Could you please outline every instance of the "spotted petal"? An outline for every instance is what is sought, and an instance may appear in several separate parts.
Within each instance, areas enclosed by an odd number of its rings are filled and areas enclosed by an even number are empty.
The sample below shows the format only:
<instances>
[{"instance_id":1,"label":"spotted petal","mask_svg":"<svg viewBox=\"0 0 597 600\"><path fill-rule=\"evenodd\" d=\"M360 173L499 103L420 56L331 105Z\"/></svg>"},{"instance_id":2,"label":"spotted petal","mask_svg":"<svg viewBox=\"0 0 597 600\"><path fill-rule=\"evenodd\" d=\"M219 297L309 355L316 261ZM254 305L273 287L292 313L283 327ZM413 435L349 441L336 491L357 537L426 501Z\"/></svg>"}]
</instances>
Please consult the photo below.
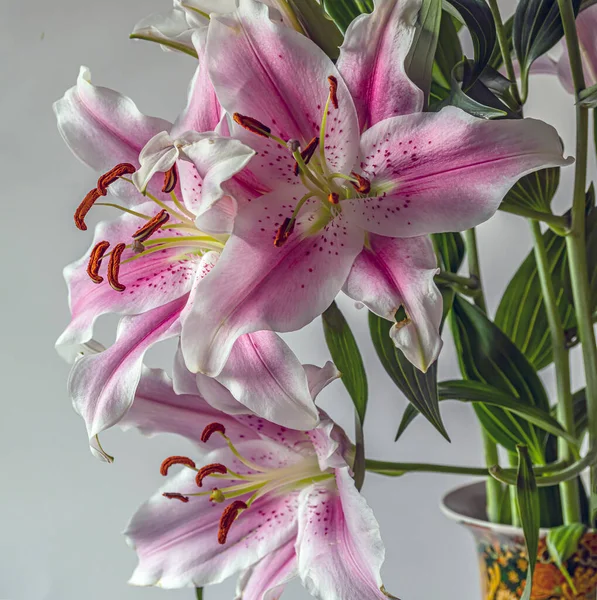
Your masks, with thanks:
<instances>
[{"instance_id":1,"label":"spotted petal","mask_svg":"<svg viewBox=\"0 0 597 600\"><path fill-rule=\"evenodd\" d=\"M318 600L355 600L372 599L387 600L388 596L383 590L380 571L386 553L379 532L379 526L371 510L364 499L357 491L346 467L336 470L336 484L321 484L308 488L302 492L299 501L299 531L296 544L299 574L307 590Z\"/></svg>"},{"instance_id":2,"label":"spotted petal","mask_svg":"<svg viewBox=\"0 0 597 600\"><path fill-rule=\"evenodd\" d=\"M182 249L178 247L153 253L128 262L123 262L134 258L133 250L127 249L123 254L118 280L127 287L123 293L113 290L106 279L98 285L93 282L87 273L87 266L91 249L79 260L66 267L64 273L69 291L69 304L72 316L71 321L56 343L57 351L71 363L79 354L82 346L92 338L94 323L99 316L110 313L125 314L138 314L168 303L189 293L197 267L195 260L182 260L180 256ZM113 222L102 221L97 227L92 247L101 240L109 241L112 247L118 243L130 240L134 232L145 222L141 219L129 214L125 214ZM157 212L154 204L146 203L137 209L150 216ZM153 237L178 235L174 230L169 232L157 232Z\"/></svg>"},{"instance_id":3,"label":"spotted petal","mask_svg":"<svg viewBox=\"0 0 597 600\"><path fill-rule=\"evenodd\" d=\"M490 121L476 118L455 107L447 107L437 113L421 113L385 119L365 132L361 141L363 171L371 178L375 197L345 201L342 206L348 220L378 234L395 237L411 237L437 232L466 230L483 222L494 214L505 194L520 177L543 168L568 165L573 159L564 159L562 144L555 129L543 122L532 119Z\"/></svg>"},{"instance_id":4,"label":"spotted petal","mask_svg":"<svg viewBox=\"0 0 597 600\"><path fill-rule=\"evenodd\" d=\"M159 132L169 130L171 126L169 122L158 118L145 116L140 112L132 100L108 88L95 86L91 82L91 75L88 68L81 67L76 86L68 90L63 97L54 104L54 108L60 133L75 156L98 172L106 172L118 163L127 162L137 166L139 153L148 141ZM142 197L131 184L119 180L110 186L110 191L131 203L144 202ZM160 188L156 186L149 189L153 193L160 194Z\"/></svg>"},{"instance_id":5,"label":"spotted petal","mask_svg":"<svg viewBox=\"0 0 597 600\"><path fill-rule=\"evenodd\" d=\"M273 133L284 140L297 139L305 146L313 137L318 136L329 88L328 77L333 75L338 81L338 97L340 108L332 111L329 117L326 137L327 159L332 171L345 171L353 166L358 150L358 124L353 102L346 86L334 65L321 49L303 35L270 19L268 6L253 0L239 0L239 8L234 14L212 17L208 37L208 59L211 78L222 106L231 114L240 113L258 120L271 128ZM258 150L258 155L250 166L254 173L270 187L278 181L294 181L293 170L294 163L287 149L237 127L233 135Z\"/></svg>"},{"instance_id":6,"label":"spotted petal","mask_svg":"<svg viewBox=\"0 0 597 600\"><path fill-rule=\"evenodd\" d=\"M351 23L347 30L338 61L338 68L345 80L356 104L361 129L365 129L389 117L419 112L423 109L424 94L406 75L404 62L411 46L415 32L417 18L421 4L420 0L376 0L372 14L361 15Z\"/></svg>"},{"instance_id":7,"label":"spotted petal","mask_svg":"<svg viewBox=\"0 0 597 600\"><path fill-rule=\"evenodd\" d=\"M163 488L137 511L128 526L125 534L130 545L137 551L139 563L130 580L133 585L158 585L164 588L180 588L193 585L199 587L220 582L232 575L252 566L290 541L296 534L296 494L277 496L268 495L253 503L250 508L242 513L231 527L226 544L220 545L217 537L223 506L210 501L208 497L190 497L188 504L162 497L162 492L175 492L187 495L201 491L195 484L193 471L185 468L181 473L171 478ZM261 465L270 468L292 463L298 456L273 443L261 440L245 442L236 447L244 456L256 456ZM221 463L243 475L249 470L234 457L228 448L214 450L205 459L205 463ZM220 479L217 487L226 487L227 481ZM248 494L238 499L248 500ZM241 483L231 479L230 484Z\"/></svg>"},{"instance_id":8,"label":"spotted petal","mask_svg":"<svg viewBox=\"0 0 597 600\"><path fill-rule=\"evenodd\" d=\"M371 234L368 239L368 243L355 262L343 290L351 298L366 305L371 311L392 322L396 322L396 313L400 307L404 308L406 321L395 323L391 331L392 338L414 365L424 372L435 361L441 349L442 343L439 331L443 309L442 297L434 282L434 277L437 272L437 261L431 241L427 237L405 238L392 238Z\"/></svg>"},{"instance_id":9,"label":"spotted petal","mask_svg":"<svg viewBox=\"0 0 597 600\"><path fill-rule=\"evenodd\" d=\"M321 314L330 304L344 283L356 256L362 248L363 234L359 228L349 227L340 215L317 233L309 234L316 216L307 208L298 219L293 233L282 248L273 245L276 230L299 198L276 191L251 203L248 208L237 216L233 235L228 241L217 265L199 284L200 290L188 320L191 325L183 330L182 346L187 366L193 371L216 377L221 372L236 340L243 334L263 330L283 332L299 329ZM202 335L192 335L190 331L201 331Z\"/></svg>"}]
</instances>

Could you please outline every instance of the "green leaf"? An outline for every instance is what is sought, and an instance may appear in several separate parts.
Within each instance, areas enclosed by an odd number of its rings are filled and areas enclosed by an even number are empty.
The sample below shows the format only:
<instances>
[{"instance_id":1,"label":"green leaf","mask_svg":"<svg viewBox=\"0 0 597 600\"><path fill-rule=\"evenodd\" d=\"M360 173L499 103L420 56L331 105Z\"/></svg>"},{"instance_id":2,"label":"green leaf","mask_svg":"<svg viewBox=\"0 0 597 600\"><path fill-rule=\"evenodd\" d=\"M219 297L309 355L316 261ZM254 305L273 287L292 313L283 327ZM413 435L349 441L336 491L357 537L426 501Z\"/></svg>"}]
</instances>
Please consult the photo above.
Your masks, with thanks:
<instances>
[{"instance_id":1,"label":"green leaf","mask_svg":"<svg viewBox=\"0 0 597 600\"><path fill-rule=\"evenodd\" d=\"M461 266L465 255L465 247L463 238L460 233L440 233L431 235L432 241L442 270L454 273L457 273Z\"/></svg>"},{"instance_id":2,"label":"green leaf","mask_svg":"<svg viewBox=\"0 0 597 600\"><path fill-rule=\"evenodd\" d=\"M485 0L447 0L446 8L450 11L450 5L456 12L456 16L461 18L468 28L470 32L473 42L475 60L472 75L472 79L478 77L487 65L491 57L496 44L497 39L495 25L490 9Z\"/></svg>"},{"instance_id":3,"label":"green leaf","mask_svg":"<svg viewBox=\"0 0 597 600\"><path fill-rule=\"evenodd\" d=\"M439 408L439 403L437 391L437 361L432 364L426 373L421 372L409 362L401 351L396 348L389 334L392 323L370 312L369 317L369 325L373 343L380 361L388 374L396 385L408 399L449 442L450 440L443 424Z\"/></svg>"},{"instance_id":4,"label":"green leaf","mask_svg":"<svg viewBox=\"0 0 597 600\"><path fill-rule=\"evenodd\" d=\"M579 95L579 104L588 108L594 109L597 108L597 84L592 86L581 91Z\"/></svg>"},{"instance_id":5,"label":"green leaf","mask_svg":"<svg viewBox=\"0 0 597 600\"><path fill-rule=\"evenodd\" d=\"M371 12L373 8L372 0L323 0L322 4L324 9L329 16L336 24L339 30L344 34L346 30L352 21L361 14Z\"/></svg>"},{"instance_id":6,"label":"green leaf","mask_svg":"<svg viewBox=\"0 0 597 600\"><path fill-rule=\"evenodd\" d=\"M534 172L519 179L508 192L502 201L502 205L509 206L515 206L535 210L541 212L552 213L551 208L551 203L559 186L560 176L560 167L555 167Z\"/></svg>"},{"instance_id":7,"label":"green leaf","mask_svg":"<svg viewBox=\"0 0 597 600\"><path fill-rule=\"evenodd\" d=\"M480 310L457 295L451 313L452 330L457 348L461 371L465 379L486 383L517 399L522 404L540 409L545 412L549 412L549 402L542 384L536 372L520 351L504 333ZM516 446L522 439L530 447L535 462L544 463L543 438L531 424L507 411L480 403L475 403L474 408L481 423L493 439L511 452L516 452Z\"/></svg>"},{"instance_id":8,"label":"green leaf","mask_svg":"<svg viewBox=\"0 0 597 600\"><path fill-rule=\"evenodd\" d=\"M341 378L352 400L361 423L364 422L368 399L368 388L367 377L360 352L353 334L346 320L334 301L329 308L323 313L322 318L326 342L330 351L333 361L341 374Z\"/></svg>"},{"instance_id":9,"label":"green leaf","mask_svg":"<svg viewBox=\"0 0 597 600\"><path fill-rule=\"evenodd\" d=\"M559 423L550 412L534 406L524 405L516 398L488 384L475 381L465 381L456 380L440 382L438 386L439 401L454 400L462 402L473 402L498 407L511 412L549 433L564 438L572 444L577 445L578 439L567 432ZM405 411L398 432L398 437L402 434L418 414L415 408L409 405ZM511 441L515 445L521 437L512 432Z\"/></svg>"},{"instance_id":10,"label":"green leaf","mask_svg":"<svg viewBox=\"0 0 597 600\"><path fill-rule=\"evenodd\" d=\"M339 56L339 47L343 41L343 35L333 21L328 19L322 6L317 0L287 0L291 9L296 16L308 37L316 43L330 58L335 59Z\"/></svg>"},{"instance_id":11,"label":"green leaf","mask_svg":"<svg viewBox=\"0 0 597 600\"><path fill-rule=\"evenodd\" d=\"M525 588L521 600L531 600L532 580L537 558L539 540L540 518L540 501L531 459L528 450L525 446L517 446L519 461L516 490L516 496L520 520L524 534L529 564Z\"/></svg>"},{"instance_id":12,"label":"green leaf","mask_svg":"<svg viewBox=\"0 0 597 600\"><path fill-rule=\"evenodd\" d=\"M432 74L432 69L438 41L442 10L442 0L423 0L417 19L417 25L411 48L405 61L405 69L408 76L425 94L426 106L429 102Z\"/></svg>"},{"instance_id":13,"label":"green leaf","mask_svg":"<svg viewBox=\"0 0 597 600\"><path fill-rule=\"evenodd\" d=\"M435 55L434 78L439 84L446 88L450 87L451 76L453 68L462 61L464 56L453 18L447 11L442 10L441 17L441 22L437 47Z\"/></svg>"},{"instance_id":14,"label":"green leaf","mask_svg":"<svg viewBox=\"0 0 597 600\"><path fill-rule=\"evenodd\" d=\"M454 67L450 81L450 89L448 95L444 97L441 102L432 104L431 109L437 111L448 105L455 106L476 117L488 119L502 118L504 117L517 118L518 114L512 111L498 96L508 94L509 84L505 78L496 72L492 77L485 80L483 75L473 78L472 64L469 60L464 60ZM506 82L507 86L501 85L499 89L490 89L487 84L494 85L498 80Z\"/></svg>"},{"instance_id":15,"label":"green leaf","mask_svg":"<svg viewBox=\"0 0 597 600\"><path fill-rule=\"evenodd\" d=\"M523 353L537 371L550 364L553 359L551 341L545 308L540 286L534 252L531 251L511 280L503 296L496 313L495 322ZM576 321L572 298L565 239L548 229L542 236L546 249L560 317L564 329L568 332L571 346L578 342L575 336ZM590 211L587 218L587 261L591 286L593 311L597 306L597 210L592 209L594 205L593 186L587 192L587 206Z\"/></svg>"},{"instance_id":16,"label":"green leaf","mask_svg":"<svg viewBox=\"0 0 597 600\"><path fill-rule=\"evenodd\" d=\"M574 584L566 567L565 563L574 555L578 548L579 542L583 535L586 529L585 525L578 523L572 523L572 524L560 526L549 531L546 539L548 552L566 579L574 594L577 594Z\"/></svg>"},{"instance_id":17,"label":"green leaf","mask_svg":"<svg viewBox=\"0 0 597 600\"><path fill-rule=\"evenodd\" d=\"M564 33L557 0L521 0L518 4L514 17L513 34L513 43L521 69L521 78L524 99L526 93L530 68L533 62L548 51L562 38ZM573 10L577 15L580 5L580 0L572 0Z\"/></svg>"}]
</instances>

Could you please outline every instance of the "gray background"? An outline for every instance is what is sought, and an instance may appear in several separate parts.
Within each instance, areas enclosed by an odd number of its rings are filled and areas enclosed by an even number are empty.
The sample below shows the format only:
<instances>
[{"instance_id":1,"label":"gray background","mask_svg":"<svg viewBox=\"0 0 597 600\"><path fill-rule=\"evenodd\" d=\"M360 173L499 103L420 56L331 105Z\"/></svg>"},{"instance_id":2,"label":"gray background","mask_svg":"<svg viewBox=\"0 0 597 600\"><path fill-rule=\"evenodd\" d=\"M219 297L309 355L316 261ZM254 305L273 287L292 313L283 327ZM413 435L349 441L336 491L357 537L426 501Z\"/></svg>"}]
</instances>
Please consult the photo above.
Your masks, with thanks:
<instances>
[{"instance_id":1,"label":"gray background","mask_svg":"<svg viewBox=\"0 0 597 600\"><path fill-rule=\"evenodd\" d=\"M80 63L90 66L95 83L112 87L132 97L143 112L173 120L183 104L194 61L184 56L163 52L155 45L127 40L135 21L151 12L168 9L168 0L65 0L18 2L3 0L0 5L0 127L2 199L2 359L3 405L0 421L2 468L2 495L0 501L0 600L192 599L192 590L138 589L125 584L136 561L120 534L133 510L162 482L157 469L163 457L189 450L185 440L163 437L147 440L135 433L108 432L101 440L117 461L111 466L96 461L88 451L84 425L71 407L65 389L68 367L54 354L53 342L69 319L61 268L85 252L91 237L74 229L72 211L95 180L94 173L73 158L56 131L51 104L75 83ZM395 480L370 475L363 490L379 519L387 549L384 577L387 588L407 600L479 598L476 562L468 533L439 514L438 501L446 490L467 480L451 476L413 475ZM360 341L370 375L371 401L367 427L369 456L381 459L481 464L479 433L471 410L451 402L441 408L454 443L448 445L421 418L397 445L392 442L405 401L379 366L368 338L365 315L341 301ZM490 308L494 310L504 287L531 243L525 221L500 213L480 229L481 256ZM527 114L545 119L558 128L569 153L573 153L573 102L554 79L535 77ZM319 322L288 337L302 360L321 364L328 358ZM351 421L349 401L339 381L326 391L321 404L349 429ZM441 377L456 377L458 367L449 338L441 359ZM207 600L233 598L232 581L206 592ZM556 208L565 208L573 170L565 170ZM152 366L165 365L172 347L154 350L148 358ZM100 324L104 341L112 339L115 320L105 319ZM293 585L284 598L296 600L308 597L298 585ZM576 385L581 385L579 353L572 354ZM551 370L544 377L553 390Z\"/></svg>"}]
</instances>

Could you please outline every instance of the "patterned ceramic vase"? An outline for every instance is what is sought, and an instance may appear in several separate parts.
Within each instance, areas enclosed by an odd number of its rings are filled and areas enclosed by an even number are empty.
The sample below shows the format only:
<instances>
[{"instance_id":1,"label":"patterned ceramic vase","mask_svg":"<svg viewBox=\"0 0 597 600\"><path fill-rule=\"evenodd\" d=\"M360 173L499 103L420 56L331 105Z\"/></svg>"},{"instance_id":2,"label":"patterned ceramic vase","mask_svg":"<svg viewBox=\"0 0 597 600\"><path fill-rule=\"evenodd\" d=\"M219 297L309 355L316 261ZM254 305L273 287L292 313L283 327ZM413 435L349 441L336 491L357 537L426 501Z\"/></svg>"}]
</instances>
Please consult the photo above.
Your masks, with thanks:
<instances>
[{"instance_id":1,"label":"patterned ceramic vase","mask_svg":"<svg viewBox=\"0 0 597 600\"><path fill-rule=\"evenodd\" d=\"M485 486L482 482L459 488L447 494L443 500L442 509L448 517L466 526L474 535L479 563L483 600L516 600L521 597L526 583L526 573L528 562L522 530L511 526L491 524L485 521ZM544 538L546 531L542 531L531 596L531 600L597 600L597 531L588 531L581 539L577 551L566 563L567 577L551 559Z\"/></svg>"}]
</instances>

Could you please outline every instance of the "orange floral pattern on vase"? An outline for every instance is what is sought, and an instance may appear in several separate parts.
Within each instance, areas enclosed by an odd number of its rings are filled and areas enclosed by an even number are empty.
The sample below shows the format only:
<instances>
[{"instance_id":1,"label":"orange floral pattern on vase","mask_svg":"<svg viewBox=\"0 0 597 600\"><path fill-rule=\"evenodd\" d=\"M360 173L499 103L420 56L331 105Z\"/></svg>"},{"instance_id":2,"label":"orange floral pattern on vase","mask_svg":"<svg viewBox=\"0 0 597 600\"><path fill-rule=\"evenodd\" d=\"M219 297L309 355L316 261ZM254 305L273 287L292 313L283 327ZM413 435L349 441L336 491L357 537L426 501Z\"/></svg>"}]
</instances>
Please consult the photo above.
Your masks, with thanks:
<instances>
[{"instance_id":1,"label":"orange floral pattern on vase","mask_svg":"<svg viewBox=\"0 0 597 600\"><path fill-rule=\"evenodd\" d=\"M480 565L484 600L518 600L522 595L526 585L528 558L523 539L516 535L505 535L480 526L471 527L476 540ZM597 591L597 532L587 532L581 539L577 551L565 564L572 586L562 572L549 555L544 537L540 542L531 595L531 600L595 600Z\"/></svg>"}]
</instances>

